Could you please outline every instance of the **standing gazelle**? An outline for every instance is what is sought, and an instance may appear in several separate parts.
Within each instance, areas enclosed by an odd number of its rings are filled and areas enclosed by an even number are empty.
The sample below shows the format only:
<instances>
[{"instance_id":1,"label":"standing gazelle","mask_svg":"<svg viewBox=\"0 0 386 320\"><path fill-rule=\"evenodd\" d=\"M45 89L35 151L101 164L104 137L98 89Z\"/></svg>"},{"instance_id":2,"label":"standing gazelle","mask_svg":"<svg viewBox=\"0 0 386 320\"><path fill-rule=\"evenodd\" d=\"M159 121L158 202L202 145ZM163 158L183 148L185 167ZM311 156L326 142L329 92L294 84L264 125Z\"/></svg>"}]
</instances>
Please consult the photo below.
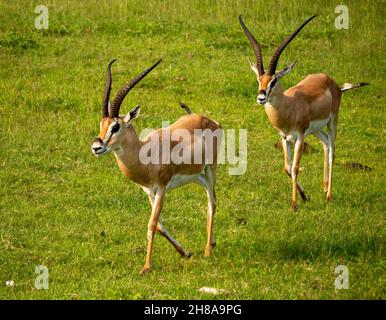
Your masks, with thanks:
<instances>
[{"instance_id":1,"label":"standing gazelle","mask_svg":"<svg viewBox=\"0 0 386 320\"><path fill-rule=\"evenodd\" d=\"M148 246L145 264L140 274L146 274L151 268L151 257L155 232L156 230L169 241L183 257L189 257L189 253L184 249L180 243L171 236L161 223L160 216L166 192L183 185L194 182L205 188L208 198L207 244L205 250L205 256L209 256L215 243L213 232L213 222L216 206L215 186L216 178L217 153L221 140L222 131L218 123L204 116L193 114L186 105L180 103L188 114L182 117L172 125L152 132L143 140L139 140L132 123L139 113L139 106L133 109L125 116L119 116L119 109L125 97L134 86L162 61L160 60L148 69L128 82L118 93L110 106L110 94L112 81L111 72L111 66L115 59L108 64L99 135L92 144L92 153L97 156L113 151L121 171L131 180L140 185L147 194L151 205L152 211L148 226ZM140 155L143 155L142 148L155 141L159 144L152 150L159 155L158 159L170 158L170 154L166 158L164 153L168 153L179 143L184 143L184 152L192 156L187 160L178 164L168 161L159 163L149 162L144 162ZM204 131L218 134L211 141L211 148L207 150L207 138L197 132ZM178 132L187 133L187 140L185 135L182 139ZM173 136L179 139L173 141ZM206 160L211 156L211 161ZM168 147L164 147L167 143Z\"/></svg>"},{"instance_id":2,"label":"standing gazelle","mask_svg":"<svg viewBox=\"0 0 386 320\"><path fill-rule=\"evenodd\" d=\"M291 71L295 64L290 65L280 71L276 72L277 63L281 54L286 47L308 22L317 16L315 15L308 19L278 46L275 50L267 70L264 70L261 49L259 44L247 28L239 15L239 21L254 50L256 57L256 64L249 61L252 70L256 73L259 87L257 102L264 107L270 123L281 133L285 164L284 170L292 179L293 184L292 201L292 208L296 211L296 201L297 189L304 200L308 199L303 188L297 180L300 160L303 150L304 140L307 135L312 134L321 141L324 147L324 172L323 179L324 191L328 200L332 199L332 170L334 159L335 142L337 130L338 114L342 92L365 85L367 83L351 84L346 84L341 88L327 74L311 74L296 85L284 91L280 83L280 79ZM291 142L294 143L294 163L292 164ZM328 133L322 131L327 125Z\"/></svg>"}]
</instances>

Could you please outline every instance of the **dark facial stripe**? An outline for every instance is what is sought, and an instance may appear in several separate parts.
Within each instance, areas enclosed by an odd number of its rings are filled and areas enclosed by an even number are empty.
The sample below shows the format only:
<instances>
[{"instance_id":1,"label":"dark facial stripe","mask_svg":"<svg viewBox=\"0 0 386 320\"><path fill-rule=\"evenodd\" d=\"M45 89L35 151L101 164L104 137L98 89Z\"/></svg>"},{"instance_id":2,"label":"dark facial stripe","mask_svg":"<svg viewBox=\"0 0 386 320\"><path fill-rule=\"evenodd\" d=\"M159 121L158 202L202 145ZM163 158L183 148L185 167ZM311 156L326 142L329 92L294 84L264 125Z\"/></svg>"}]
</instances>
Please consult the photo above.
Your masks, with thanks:
<instances>
[{"instance_id":1,"label":"dark facial stripe","mask_svg":"<svg viewBox=\"0 0 386 320\"><path fill-rule=\"evenodd\" d=\"M119 131L120 127L119 123L115 122L116 123L111 124L106 135L105 139L104 140L106 145L108 143L111 138L113 134ZM115 131L114 128L116 126L118 125L118 130Z\"/></svg>"}]
</instances>

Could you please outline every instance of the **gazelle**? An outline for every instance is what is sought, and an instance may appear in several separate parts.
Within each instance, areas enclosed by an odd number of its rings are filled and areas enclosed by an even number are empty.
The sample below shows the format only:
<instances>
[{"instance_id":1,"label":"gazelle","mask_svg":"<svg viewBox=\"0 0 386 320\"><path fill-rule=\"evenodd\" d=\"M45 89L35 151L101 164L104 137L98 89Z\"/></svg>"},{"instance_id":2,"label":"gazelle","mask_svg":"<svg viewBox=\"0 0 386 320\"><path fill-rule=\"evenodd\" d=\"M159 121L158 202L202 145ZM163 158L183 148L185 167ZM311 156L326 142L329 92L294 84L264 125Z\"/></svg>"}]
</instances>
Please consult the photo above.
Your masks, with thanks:
<instances>
[{"instance_id":1,"label":"gazelle","mask_svg":"<svg viewBox=\"0 0 386 320\"><path fill-rule=\"evenodd\" d=\"M296 210L297 189L304 201L308 199L301 184L297 182L299 165L303 150L305 136L312 134L322 142L324 149L324 165L323 186L328 201L332 199L332 176L336 135L337 134L338 114L340 103L341 93L368 84L366 83L352 84L346 83L341 89L332 78L325 74L311 74L296 85L284 91L280 83L280 79L291 71L295 64L290 65L280 71L276 71L277 63L282 52L307 23L314 19L316 15L311 17L302 24L276 48L267 70L264 69L260 45L245 25L240 14L239 19L241 26L252 46L256 57L256 63L249 62L253 72L257 74L258 88L257 103L263 106L270 122L279 132L281 136L284 154L284 170L292 180L292 209ZM294 143L294 157L292 165L291 143ZM322 130L327 126L327 133Z\"/></svg>"},{"instance_id":2,"label":"gazelle","mask_svg":"<svg viewBox=\"0 0 386 320\"><path fill-rule=\"evenodd\" d=\"M222 132L218 123L202 115L193 114L187 106L180 102L180 106L189 114L182 117L169 127L156 130L151 133L143 140L139 140L136 131L133 126L133 120L138 117L140 110L138 106L129 111L127 115L123 116L119 115L120 106L128 92L143 78L161 62L161 59L142 73L128 82L118 93L110 105L110 94L112 81L111 66L115 59L108 64L102 110L102 118L100 124L100 132L92 145L92 153L97 156L110 152L114 153L121 171L128 178L141 186L148 196L152 210L148 226L148 245L145 265L140 274L149 272L151 265L151 258L155 233L157 231L168 240L183 257L190 256L180 243L172 237L162 224L160 217L166 193L170 190L189 183L197 183L206 189L208 200L208 211L206 231L207 235L207 241L205 249L205 256L209 256L215 243L213 232L213 221L216 208L216 197L215 193L217 154ZM165 141L164 136L171 136L180 129L187 133L191 139L185 147L190 151L192 161L178 164L172 163L151 163L144 164L141 160L141 148L151 141L160 142L156 151L162 157L162 152L168 152L180 141L171 141L168 137ZM204 138L197 134L197 130L206 130L213 132L220 129L220 135L213 139L212 158L212 163L206 163L207 149L201 150L201 157L198 161L194 158L195 152ZM165 143L170 143L170 149L162 148Z\"/></svg>"}]
</instances>

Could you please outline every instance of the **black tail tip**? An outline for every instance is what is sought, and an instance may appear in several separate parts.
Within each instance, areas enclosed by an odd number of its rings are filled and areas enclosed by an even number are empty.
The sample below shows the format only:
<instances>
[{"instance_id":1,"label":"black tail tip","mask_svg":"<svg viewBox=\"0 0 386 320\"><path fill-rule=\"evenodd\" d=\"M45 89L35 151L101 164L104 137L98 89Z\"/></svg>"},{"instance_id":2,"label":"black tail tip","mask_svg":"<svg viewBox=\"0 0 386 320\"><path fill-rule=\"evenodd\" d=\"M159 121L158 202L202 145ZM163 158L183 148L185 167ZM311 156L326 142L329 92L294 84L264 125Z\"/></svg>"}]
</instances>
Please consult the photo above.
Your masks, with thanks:
<instances>
[{"instance_id":1,"label":"black tail tip","mask_svg":"<svg viewBox=\"0 0 386 320\"><path fill-rule=\"evenodd\" d=\"M188 106L184 103L182 101L178 101L179 105L189 114L192 114L192 112Z\"/></svg>"}]
</instances>

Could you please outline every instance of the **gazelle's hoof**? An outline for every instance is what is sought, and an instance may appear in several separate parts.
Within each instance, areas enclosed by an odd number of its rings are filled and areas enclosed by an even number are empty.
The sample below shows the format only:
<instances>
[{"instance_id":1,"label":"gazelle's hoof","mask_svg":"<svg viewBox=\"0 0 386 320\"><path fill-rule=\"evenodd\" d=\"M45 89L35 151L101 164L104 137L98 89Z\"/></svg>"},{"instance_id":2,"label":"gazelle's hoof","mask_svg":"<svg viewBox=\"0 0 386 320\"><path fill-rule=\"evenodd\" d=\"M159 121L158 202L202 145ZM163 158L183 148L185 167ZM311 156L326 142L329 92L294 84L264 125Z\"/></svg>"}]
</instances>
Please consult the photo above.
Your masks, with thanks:
<instances>
[{"instance_id":1,"label":"gazelle's hoof","mask_svg":"<svg viewBox=\"0 0 386 320\"><path fill-rule=\"evenodd\" d=\"M310 199L310 197L306 195L304 191L300 191L299 189L299 191L302 201L309 201Z\"/></svg>"},{"instance_id":2,"label":"gazelle's hoof","mask_svg":"<svg viewBox=\"0 0 386 320\"><path fill-rule=\"evenodd\" d=\"M182 249L177 249L177 251L181 256L183 258L190 258L191 256L191 254L183 249L181 248Z\"/></svg>"},{"instance_id":3,"label":"gazelle's hoof","mask_svg":"<svg viewBox=\"0 0 386 320\"><path fill-rule=\"evenodd\" d=\"M213 248L206 248L204 253L204 257L209 257L211 253L212 249Z\"/></svg>"},{"instance_id":4,"label":"gazelle's hoof","mask_svg":"<svg viewBox=\"0 0 386 320\"><path fill-rule=\"evenodd\" d=\"M140 271L140 275L143 276L149 273L151 269L150 267L145 267Z\"/></svg>"},{"instance_id":5,"label":"gazelle's hoof","mask_svg":"<svg viewBox=\"0 0 386 320\"><path fill-rule=\"evenodd\" d=\"M292 201L292 203L291 207L293 212L296 212L297 208L297 206L296 201Z\"/></svg>"},{"instance_id":6,"label":"gazelle's hoof","mask_svg":"<svg viewBox=\"0 0 386 320\"><path fill-rule=\"evenodd\" d=\"M333 200L332 199L332 194L327 194L326 196L326 200L329 201Z\"/></svg>"}]
</instances>

